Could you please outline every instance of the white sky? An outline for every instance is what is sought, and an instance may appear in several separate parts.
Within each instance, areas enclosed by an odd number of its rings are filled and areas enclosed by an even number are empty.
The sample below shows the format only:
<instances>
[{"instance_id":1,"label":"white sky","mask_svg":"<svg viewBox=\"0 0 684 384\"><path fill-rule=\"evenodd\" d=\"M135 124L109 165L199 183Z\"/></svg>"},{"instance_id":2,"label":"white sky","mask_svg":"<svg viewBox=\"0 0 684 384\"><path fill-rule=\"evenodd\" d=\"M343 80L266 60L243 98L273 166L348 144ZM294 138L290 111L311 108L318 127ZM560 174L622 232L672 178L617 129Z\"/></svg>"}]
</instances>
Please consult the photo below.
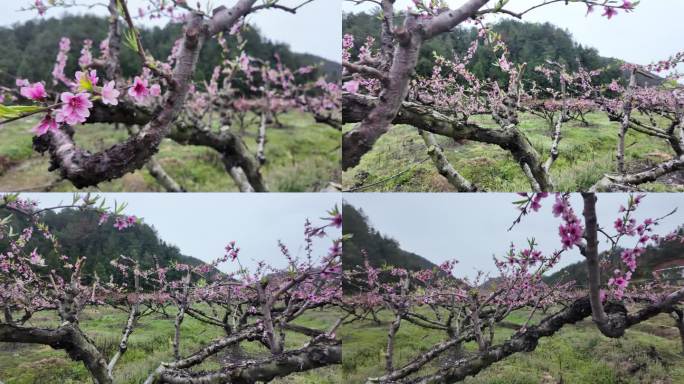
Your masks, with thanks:
<instances>
[{"instance_id":1,"label":"white sky","mask_svg":"<svg viewBox=\"0 0 684 384\"><path fill-rule=\"evenodd\" d=\"M504 256L512 241L519 250L527 245L527 239L534 237L545 254L561 248L558 233L559 218L552 217L551 210L554 200L553 194L543 201L541 211L527 216L511 232L506 231L520 213L511 202L521 199L518 195L509 193L431 193L427 194L417 193L357 193L344 195L344 200L358 208L362 208L374 227L381 233L398 240L403 249L420 255L437 264L454 258L459 261L455 269L455 274L460 277L465 276L472 278L481 270L497 276L492 256ZM647 196L640 206L636 216L638 220L660 217L679 207L675 214L665 219L655 232L661 234L669 233L684 222L684 193L654 193ZM611 233L620 205L626 204L628 195L616 193L598 195L597 210L599 224ZM556 270L583 259L576 249L564 254ZM576 214L582 215L582 197L573 193L571 201ZM633 246L635 241L625 241L622 245ZM601 243L601 250L609 249L607 244Z\"/></svg>"},{"instance_id":2,"label":"white sky","mask_svg":"<svg viewBox=\"0 0 684 384\"><path fill-rule=\"evenodd\" d=\"M519 248L525 246L528 238L534 237L547 254L560 247L557 231L559 220L550 214L553 196L546 199L540 212L526 217L511 232L506 231L519 213L511 202L519 199L518 195L507 193L468 194L464 193L381 193L330 194L320 193L272 194L228 194L206 193L180 194L158 193L103 193L110 204L116 201L129 203L125 213L137 215L156 229L163 240L179 247L182 253L207 262L223 254L224 247L230 240L236 240L241 249L241 259L247 268L254 267L257 260L265 260L273 265L284 266L284 260L277 247L277 239L283 240L294 254L302 252L304 219L309 218L316 224L335 205L341 206L342 199L365 212L376 229L398 241L403 249L416 253L436 263L455 258L459 260L456 275L474 277L478 270L495 273L492 255L503 256L512 242ZM675 208L680 208L674 215L666 218L655 232L662 234L668 233L684 222L684 194L666 193L661 194L653 193L644 199L636 217L641 220L647 217L660 217ZM627 194L599 194L597 207L600 225L610 230L620 205L626 203ZM38 200L43 207L71 201L73 195L69 193L25 193L23 197ZM563 255L559 268L583 259L576 250ZM315 248L317 255L323 255L328 249L330 239L319 239ZM581 215L581 196L574 193L572 200L576 214ZM340 235L335 229L329 233L335 237ZM226 271L233 270L228 265L221 268ZM626 246L634 245L625 241ZM608 248L604 242L602 249Z\"/></svg>"},{"instance_id":3,"label":"white sky","mask_svg":"<svg viewBox=\"0 0 684 384\"><path fill-rule=\"evenodd\" d=\"M610 20L600 16L602 9L598 7L589 16L585 16L587 7L583 4L571 3L566 6L562 3L548 5L532 11L524 17L524 21L539 22L549 22L570 31L576 41L583 45L597 48L601 55L616 58L643 65L666 58L679 51L684 50L684 23L681 18L684 13L684 0L642 0L634 12L628 14L621 12ZM506 7L514 11L520 11L540 2L542 0L510 0ZM373 9L377 6L368 3L356 6L345 0L341 8L346 12L354 12ZM405 10L412 0L396 0L395 10ZM446 0L453 7L463 4L465 0Z\"/></svg>"},{"instance_id":4,"label":"white sky","mask_svg":"<svg viewBox=\"0 0 684 384\"><path fill-rule=\"evenodd\" d=\"M246 268L253 269L259 260L265 260L269 265L283 267L286 263L279 250L277 241L282 240L289 248L293 255L303 255L303 225L307 217L315 224L321 224L325 221L319 219L337 204L341 209L341 198L340 194L315 193L269 194L207 193L177 194L164 193L102 193L111 207L115 201L128 203L125 214L142 217L144 222L154 227L165 242L178 246L183 254L208 262L223 255L225 246L233 239L241 249L239 259ZM73 193L25 193L21 197L37 200L41 207L51 207L63 202L68 204L72 202ZM316 239L314 256L325 256L330 245L331 238ZM235 271L234 264L226 263L219 267L224 271ZM340 229L332 229L327 232L334 238L340 237Z\"/></svg>"},{"instance_id":5,"label":"white sky","mask_svg":"<svg viewBox=\"0 0 684 384\"><path fill-rule=\"evenodd\" d=\"M341 9L340 0L316 0L300 9L295 15L277 10L268 10L262 11L248 17L249 22L258 26L264 36L273 41L284 42L290 45L293 51L303 53L310 53L339 62L341 58ZM39 18L37 11L21 12L17 10L34 3L32 0L0 0L0 26L9 26L16 22ZM99 5L91 9L82 8L69 8L67 12L74 14L91 13L101 15L107 15L107 9ZM137 14L137 8L146 8L147 0L128 0L129 8L133 14ZM215 8L221 5L230 6L236 3L236 0L210 0L211 5ZM48 11L45 17L58 17L64 14L65 9L55 8ZM163 25L168 21L165 19L151 21L145 19L145 26ZM303 0L280 0L280 4L288 6L300 4ZM80 4L86 4L107 3L101 0L76 0ZM207 0L201 0L202 8L206 8ZM192 0L187 2L194 5L196 0Z\"/></svg>"}]
</instances>

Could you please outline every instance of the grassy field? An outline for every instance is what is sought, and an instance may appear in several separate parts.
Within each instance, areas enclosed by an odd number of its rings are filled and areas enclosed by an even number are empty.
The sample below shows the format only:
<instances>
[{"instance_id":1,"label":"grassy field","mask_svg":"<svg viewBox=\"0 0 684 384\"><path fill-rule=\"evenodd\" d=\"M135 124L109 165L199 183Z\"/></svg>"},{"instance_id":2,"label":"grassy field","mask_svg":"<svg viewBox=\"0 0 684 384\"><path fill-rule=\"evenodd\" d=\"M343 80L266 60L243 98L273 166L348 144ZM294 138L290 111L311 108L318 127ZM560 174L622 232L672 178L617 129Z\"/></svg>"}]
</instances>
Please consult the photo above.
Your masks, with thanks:
<instances>
[{"instance_id":1,"label":"grassy field","mask_svg":"<svg viewBox=\"0 0 684 384\"><path fill-rule=\"evenodd\" d=\"M343 173L342 177L344 190L380 183L362 191L416 191L433 192L452 191L453 187L438 173L428 156L425 144L415 129L409 126L396 126L377 141L373 150L364 156L358 166ZM615 168L615 154L617 142L617 123L608 121L606 114L594 113L587 116L590 126L586 127L575 121L564 124L563 138L560 144L560 156L551 169L552 178L558 191L586 190L599 180L604 174L613 172ZM491 191L510 192L528 191L531 187L520 168L509 152L497 146L475 142L457 143L447 137L437 137L452 164L465 177L479 186ZM671 158L673 153L665 141L631 131L626 138L626 161L630 169L641 170L649 165ZM529 138L534 147L544 159L548 157L552 140L549 127L543 119L530 115L522 115L519 127ZM665 183L651 183L643 186L647 191L672 191L678 189ZM479 122L489 127L495 127L490 118L480 118ZM351 129L352 125L347 125L344 129Z\"/></svg>"},{"instance_id":2,"label":"grassy field","mask_svg":"<svg viewBox=\"0 0 684 384\"><path fill-rule=\"evenodd\" d=\"M340 180L340 133L330 127L315 123L311 116L295 112L278 117L283 128L269 128L267 135L266 155L267 161L262 170L270 190L286 192L303 191L316 191L327 186L330 181ZM59 181L58 175L48 172L49 162L47 156L41 156L32 150L30 129L36 124L36 120L26 120L0 126L0 191L44 191L48 188L52 191L74 191L74 187L68 181ZM210 148L180 145L165 139L156 158L173 178L189 191L237 191L237 187L224 169L219 155ZM93 151L103 149L127 138L125 129L116 130L110 125L95 124L77 127L76 141L85 148ZM127 175L117 180L100 184L97 190L111 192L125 192L162 191L161 187L145 169ZM246 128L245 142L255 154L257 126L253 124Z\"/></svg>"},{"instance_id":3,"label":"grassy field","mask_svg":"<svg viewBox=\"0 0 684 384\"><path fill-rule=\"evenodd\" d=\"M671 318L666 315L661 315L627 331L625 337L618 339L610 339L601 335L589 320L573 325L566 326L553 337L542 339L534 352L516 354L487 368L474 377L467 378L464 383L471 384L684 384L684 359L678 334ZM356 322L345 326L341 331L344 349L342 373L339 383L363 383L367 377L379 376L383 373L385 348L389 313L383 313L381 317L382 325L377 325L371 322ZM414 326L404 321L397 336L395 347L395 366L406 362L435 343L444 339L443 333ZM522 324L528 319L525 312L515 312L507 320L516 324ZM513 330L500 328L494 337L498 341L502 341L512 334ZM475 351L477 346L473 342L465 345L465 351ZM434 362L428 370L446 362L442 360Z\"/></svg>"},{"instance_id":4,"label":"grassy field","mask_svg":"<svg viewBox=\"0 0 684 384\"><path fill-rule=\"evenodd\" d=\"M83 364L71 361L64 351L52 349L48 346L0 343L0 379L6 384L37 384L58 383L63 384L92 383ZM173 318L167 319L159 315L153 315L143 318L129 340L129 348L114 371L115 384L139 384L156 368L161 361L172 361ZM88 308L80 318L81 325L86 332L109 357L116 351L127 316L122 312L107 308L96 309ZM218 328L206 326L193 318L186 316L182 326L181 352L185 356L223 333ZM316 384L336 383L339 375L339 365L290 376L272 382L276 384ZM323 330L327 329L335 322L337 313L330 311L311 311L296 321L300 325ZM57 320L53 313L42 313L32 318L31 325L39 326L57 326ZM257 343L250 342L241 344L245 355L252 356L264 353L263 347ZM299 334L288 333L286 340L287 347L299 347L309 339ZM196 368L199 369L215 369L219 367L219 360L227 356L219 354Z\"/></svg>"}]
</instances>

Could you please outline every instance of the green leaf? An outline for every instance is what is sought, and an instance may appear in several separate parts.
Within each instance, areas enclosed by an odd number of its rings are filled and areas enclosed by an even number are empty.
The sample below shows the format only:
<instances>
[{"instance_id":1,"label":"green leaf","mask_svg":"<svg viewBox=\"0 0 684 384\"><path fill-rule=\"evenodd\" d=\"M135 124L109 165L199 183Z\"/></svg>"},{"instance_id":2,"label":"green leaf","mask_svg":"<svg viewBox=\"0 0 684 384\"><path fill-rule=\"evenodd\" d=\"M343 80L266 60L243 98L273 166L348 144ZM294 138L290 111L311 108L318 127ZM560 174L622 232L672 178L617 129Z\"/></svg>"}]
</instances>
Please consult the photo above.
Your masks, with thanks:
<instances>
[{"instance_id":1,"label":"green leaf","mask_svg":"<svg viewBox=\"0 0 684 384\"><path fill-rule=\"evenodd\" d=\"M124 13L123 5L121 1L122 0L117 0L117 10L120 15L123 15Z\"/></svg>"},{"instance_id":2,"label":"green leaf","mask_svg":"<svg viewBox=\"0 0 684 384\"><path fill-rule=\"evenodd\" d=\"M130 29L124 32L124 43L127 47L136 52L139 52L139 48L137 42L135 31L134 31Z\"/></svg>"},{"instance_id":3,"label":"green leaf","mask_svg":"<svg viewBox=\"0 0 684 384\"><path fill-rule=\"evenodd\" d=\"M509 0L499 0L495 7L494 8L494 12L499 12L507 4Z\"/></svg>"},{"instance_id":4,"label":"green leaf","mask_svg":"<svg viewBox=\"0 0 684 384\"><path fill-rule=\"evenodd\" d=\"M10 106L0 105L0 118L12 118L19 117L25 114L37 112L44 108L41 106L23 106L19 105L15 106Z\"/></svg>"}]
</instances>

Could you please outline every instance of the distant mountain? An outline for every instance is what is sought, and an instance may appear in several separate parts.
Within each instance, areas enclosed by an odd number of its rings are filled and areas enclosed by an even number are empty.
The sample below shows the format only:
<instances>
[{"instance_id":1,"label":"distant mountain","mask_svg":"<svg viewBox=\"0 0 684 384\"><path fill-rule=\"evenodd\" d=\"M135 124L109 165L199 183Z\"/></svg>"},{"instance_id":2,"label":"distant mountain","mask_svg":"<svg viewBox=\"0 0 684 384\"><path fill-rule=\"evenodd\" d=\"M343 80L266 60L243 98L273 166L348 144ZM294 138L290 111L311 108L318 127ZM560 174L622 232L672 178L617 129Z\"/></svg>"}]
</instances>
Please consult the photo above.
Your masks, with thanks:
<instances>
[{"instance_id":1,"label":"distant mountain","mask_svg":"<svg viewBox=\"0 0 684 384\"><path fill-rule=\"evenodd\" d=\"M595 48L583 46L575 41L570 32L548 23L535 23L504 19L492 25L491 29L502 37L509 50L511 60L515 63L528 63L526 77L543 84L545 80L542 74L533 70L536 66L544 64L546 60L552 60L566 64L572 70L576 70L580 64L590 70L608 67L609 69L598 78L598 82L605 83L620 77L620 60L601 56ZM442 34L425 42L422 46L419 60L416 69L417 73L424 76L430 76L434 63L434 54L449 58L455 54L464 55L470 44L478 34L474 27L459 27L448 33ZM380 19L376 13L346 13L343 17L343 33L353 35L355 39L355 47L351 53L356 55L368 36L375 38L376 46L379 41ZM469 66L470 70L479 78L495 78L505 83L506 79L502 72L492 65L502 53L496 53L488 46L483 46L476 54Z\"/></svg>"},{"instance_id":2,"label":"distant mountain","mask_svg":"<svg viewBox=\"0 0 684 384\"><path fill-rule=\"evenodd\" d=\"M103 17L88 15L77 16L66 15L59 18L37 19L7 27L0 27L0 45L3 49L0 59L0 85L13 86L17 77L24 78L34 81L52 79L51 75L58 49L59 40L63 37L68 37L72 41L66 73L74 73L84 39L92 39L94 55L99 55L98 45L107 35L107 20ZM273 55L277 52L286 66L293 68L309 65L321 65L318 73L325 76L331 81L337 81L341 72L341 64L310 54L293 53L287 44L272 42L262 36L256 27L244 28L242 35L246 41L245 49L250 55L260 59L273 61ZM170 23L163 27L141 28L143 47L158 60L166 60L174 43L181 35L182 24ZM207 80L211 77L214 67L222 61L221 49L213 38L203 46L195 74L195 81ZM124 75L130 77L137 75L140 70L140 60L137 54L124 46L121 51L121 61ZM235 48L238 43L234 37L228 36L227 40L230 47ZM232 49L237 54L238 50Z\"/></svg>"},{"instance_id":3,"label":"distant mountain","mask_svg":"<svg viewBox=\"0 0 684 384\"><path fill-rule=\"evenodd\" d=\"M648 247L644 254L641 255L638 260L638 266L633 276L633 281L637 282L651 280L654 272L658 273L660 277L669 280L684 282L684 245L678 240L665 242L655 247ZM584 260L570 265L546 277L545 280L549 283L563 282L574 280L577 284L581 286L586 284L586 265ZM612 253L604 252L601 256L602 261L608 263L617 267L619 264L621 249L618 249ZM602 278L603 282L610 278L609 273L615 268L605 268Z\"/></svg>"},{"instance_id":4,"label":"distant mountain","mask_svg":"<svg viewBox=\"0 0 684 384\"><path fill-rule=\"evenodd\" d=\"M369 262L373 267L392 266L400 267L410 270L430 269L437 266L421 256L401 249L398 241L382 234L370 225L370 220L361 209L356 208L345 202L343 206L343 234L352 236L344 242L342 260L344 270L350 270L359 265L363 265L364 259L362 251L367 253Z\"/></svg>"},{"instance_id":5,"label":"distant mountain","mask_svg":"<svg viewBox=\"0 0 684 384\"><path fill-rule=\"evenodd\" d=\"M29 249L37 248L39 253L44 255L51 269L59 270L63 267L59 257L63 254L70 257L69 261L73 263L77 257L87 257L83 266L84 276L91 276L95 273L103 279L107 279L115 271L110 262L122 254L138 261L143 269L153 267L157 258L161 266L169 267L176 263L184 263L192 265L204 264L201 260L181 253L179 248L161 239L154 228L144 223L135 225L120 231L113 227L113 218L101 225L98 224L99 216L96 212L67 209L58 212L48 211L42 214L42 220L59 241L61 254L55 255L49 242L35 231ZM0 253L8 247L6 240L0 240ZM16 228L24 228L15 215L13 222ZM169 271L168 276L172 278L179 272ZM0 209L0 217L6 217L8 213Z\"/></svg>"}]
</instances>

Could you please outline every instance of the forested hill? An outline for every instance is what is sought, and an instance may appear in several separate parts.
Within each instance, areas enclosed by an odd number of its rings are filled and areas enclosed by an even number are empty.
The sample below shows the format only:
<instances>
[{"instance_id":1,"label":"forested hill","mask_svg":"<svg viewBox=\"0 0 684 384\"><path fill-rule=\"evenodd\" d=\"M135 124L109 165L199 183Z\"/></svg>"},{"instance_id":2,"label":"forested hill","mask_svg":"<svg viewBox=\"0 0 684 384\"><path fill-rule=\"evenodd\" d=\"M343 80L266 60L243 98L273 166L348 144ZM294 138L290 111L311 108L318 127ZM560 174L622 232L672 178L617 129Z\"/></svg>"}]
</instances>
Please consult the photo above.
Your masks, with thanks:
<instances>
[{"instance_id":1,"label":"forested hill","mask_svg":"<svg viewBox=\"0 0 684 384\"><path fill-rule=\"evenodd\" d=\"M397 240L387 237L371 226L369 219L361 209L357 209L351 205L343 203L343 235L352 235L343 245L343 268L348 271L357 265L363 265L364 259L362 250L366 251L369 262L373 267L392 266L402 267L409 270L429 269L436 266L423 257L414 253L402 250Z\"/></svg>"},{"instance_id":2,"label":"forested hill","mask_svg":"<svg viewBox=\"0 0 684 384\"><path fill-rule=\"evenodd\" d=\"M526 75L537 81L542 81L542 75L532 70L549 59L564 63L572 70L577 69L579 61L582 66L591 70L610 66L609 71L601 75L598 81L605 82L620 77L618 60L602 57L596 49L582 46L574 41L570 33L549 23L532 23L505 19L493 25L492 30L501 35L510 50L513 63L528 63ZM434 58L433 52L447 58L453 57L453 53L464 54L477 34L475 28L456 28L453 32L440 35L425 42L422 46L417 72L422 75L431 75ZM346 13L343 19L343 33L349 33L355 37L355 49L352 54L356 55L359 47L363 45L367 36L372 36L379 42L380 21L377 14L359 13ZM474 74L480 78L496 78L503 75L492 64L498 58L487 46L478 51L470 67Z\"/></svg>"},{"instance_id":3,"label":"forested hill","mask_svg":"<svg viewBox=\"0 0 684 384\"><path fill-rule=\"evenodd\" d=\"M94 41L93 47L95 55L99 54L98 45L107 36L107 19L90 15L31 20L11 27L0 27L0 44L2 51L0 58L0 84L13 87L16 77L27 78L33 81L52 79L51 75L58 49L58 44L61 37L71 38L71 48L66 73L73 73L77 68L77 62L84 39L90 39ZM286 66L293 68L306 65L320 65L320 72L332 81L339 77L341 69L339 64L314 55L295 53L285 44L272 42L262 37L257 29L250 27L244 29L243 36L247 41L246 50L250 55L265 60L273 60L273 54L277 52ZM174 43L181 35L181 25L176 23L163 27L141 28L142 41L146 50L159 60L166 60ZM220 47L214 38L203 47L195 76L197 80L208 80L215 66L222 60ZM140 67L139 56L124 46L122 50L122 63L124 75L128 77L138 74ZM237 44L233 36L228 38L231 48Z\"/></svg>"},{"instance_id":4,"label":"forested hill","mask_svg":"<svg viewBox=\"0 0 684 384\"><path fill-rule=\"evenodd\" d=\"M659 271L660 277L668 280L672 279L676 279L680 284L684 283L682 272L684 270L677 267L684 267L684 244L679 240L672 240L674 241L665 242L656 247L648 247L645 253L641 255L638 259L637 269L633 276L634 281L647 281L652 279L653 272ZM545 277L546 282L576 281L578 285L584 285L586 281L586 269L585 262L583 261L568 266L553 274ZM601 256L604 261L617 266L620 259L621 250L618 249L611 254L607 252L603 253ZM614 268L606 268L602 280L607 282L608 275Z\"/></svg>"},{"instance_id":5,"label":"forested hill","mask_svg":"<svg viewBox=\"0 0 684 384\"><path fill-rule=\"evenodd\" d=\"M101 278L106 279L114 272L114 268L109 262L119 256L124 255L138 260L143 268L149 268L155 265L154 259L155 255L162 266L171 266L175 263L184 263L192 265L202 264L200 260L182 254L179 248L162 240L154 228L144 223L135 225L120 231L113 227L113 220L98 226L99 216L96 212L67 209L58 212L46 211L42 216L42 221L47 224L51 231L59 241L62 254L69 256L72 263L79 257L87 257L86 261L83 267L84 276L92 276L95 271ZM50 244L38 232L34 232L33 240L28 249L37 248L39 253L44 255L50 269L60 270L62 264L58 256L52 253ZM6 241L0 241L0 252L7 247ZM0 217L6 217L8 213L0 210ZM20 223L16 223L16 228L24 228ZM169 271L170 277L179 272ZM15 215L13 220L18 220Z\"/></svg>"}]
</instances>

